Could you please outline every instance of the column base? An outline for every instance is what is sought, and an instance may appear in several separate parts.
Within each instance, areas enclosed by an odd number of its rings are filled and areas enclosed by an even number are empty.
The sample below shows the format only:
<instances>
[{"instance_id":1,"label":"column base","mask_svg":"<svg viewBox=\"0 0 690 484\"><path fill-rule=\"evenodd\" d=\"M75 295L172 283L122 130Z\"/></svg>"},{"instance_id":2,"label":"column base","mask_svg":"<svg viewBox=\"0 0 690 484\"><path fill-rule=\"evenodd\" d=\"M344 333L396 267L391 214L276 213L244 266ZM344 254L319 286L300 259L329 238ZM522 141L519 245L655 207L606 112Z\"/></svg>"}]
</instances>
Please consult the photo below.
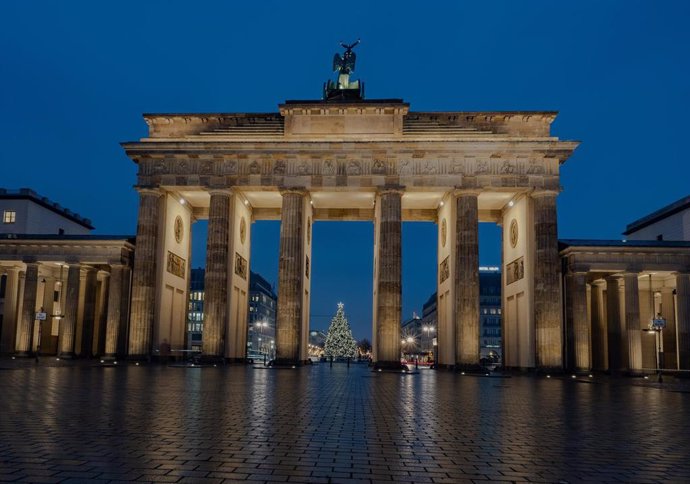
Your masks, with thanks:
<instances>
[{"instance_id":1,"label":"column base","mask_svg":"<svg viewBox=\"0 0 690 484\"><path fill-rule=\"evenodd\" d=\"M273 360L272 364L270 366L278 368L294 368L303 365L299 360L295 360L283 358L277 359Z\"/></svg>"},{"instance_id":2,"label":"column base","mask_svg":"<svg viewBox=\"0 0 690 484\"><path fill-rule=\"evenodd\" d=\"M211 355L201 355L199 358L199 363L203 365L225 365L226 360L223 356Z\"/></svg>"},{"instance_id":3,"label":"column base","mask_svg":"<svg viewBox=\"0 0 690 484\"><path fill-rule=\"evenodd\" d=\"M378 361L374 363L373 368L374 371L382 371L403 372L407 372L408 370L407 366L403 365L400 361Z\"/></svg>"},{"instance_id":4,"label":"column base","mask_svg":"<svg viewBox=\"0 0 690 484\"><path fill-rule=\"evenodd\" d=\"M536 367L534 370L536 375L561 375L565 374L564 368L560 367L550 367L544 366L542 367Z\"/></svg>"},{"instance_id":5,"label":"column base","mask_svg":"<svg viewBox=\"0 0 690 484\"><path fill-rule=\"evenodd\" d=\"M74 352L66 352L62 353L57 354L57 358L71 360L76 358L76 356Z\"/></svg>"},{"instance_id":6,"label":"column base","mask_svg":"<svg viewBox=\"0 0 690 484\"><path fill-rule=\"evenodd\" d=\"M151 356L149 355L128 355L126 359L131 362L140 363L150 363L151 361Z\"/></svg>"},{"instance_id":7,"label":"column base","mask_svg":"<svg viewBox=\"0 0 690 484\"><path fill-rule=\"evenodd\" d=\"M479 364L456 363L453 369L456 373L457 372L476 374L485 374L488 370Z\"/></svg>"},{"instance_id":8,"label":"column base","mask_svg":"<svg viewBox=\"0 0 690 484\"><path fill-rule=\"evenodd\" d=\"M20 352L16 352L12 355L15 356L17 358L29 358L34 356L35 355L31 352L25 351L18 351Z\"/></svg>"}]
</instances>

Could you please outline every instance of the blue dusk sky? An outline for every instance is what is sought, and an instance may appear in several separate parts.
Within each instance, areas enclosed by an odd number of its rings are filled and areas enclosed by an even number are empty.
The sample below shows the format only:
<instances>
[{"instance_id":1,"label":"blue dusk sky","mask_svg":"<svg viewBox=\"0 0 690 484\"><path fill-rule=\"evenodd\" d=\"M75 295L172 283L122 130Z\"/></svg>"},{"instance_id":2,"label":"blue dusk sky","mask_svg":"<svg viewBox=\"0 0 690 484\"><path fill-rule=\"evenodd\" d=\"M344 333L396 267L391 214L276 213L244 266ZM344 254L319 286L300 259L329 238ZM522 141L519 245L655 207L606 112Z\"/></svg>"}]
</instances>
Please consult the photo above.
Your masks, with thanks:
<instances>
[{"instance_id":1,"label":"blue dusk sky","mask_svg":"<svg viewBox=\"0 0 690 484\"><path fill-rule=\"evenodd\" d=\"M559 197L559 237L620 239L626 224L689 193L686 140L690 94L690 1L637 1L345 2L65 1L3 0L0 4L0 186L8 188L29 187L92 220L98 234L135 234L137 212L136 165L128 159L118 143L146 136L143 112L270 112L287 99L319 99L323 82L332 77L331 62L339 42L360 39L355 77L366 81L367 98L404 98L415 111L554 110L561 112L551 129L559 138L583 142L562 168L563 193ZM371 337L373 223L316 222L314 228L312 327L325 328L342 300L356 337ZM436 286L436 226L431 223L403 224L403 316L418 312ZM251 268L275 283L277 274L279 223L258 221L253 226ZM493 225L481 224L480 257L482 265L500 265L499 230ZM193 266L204 265L205 222L194 226Z\"/></svg>"}]
</instances>

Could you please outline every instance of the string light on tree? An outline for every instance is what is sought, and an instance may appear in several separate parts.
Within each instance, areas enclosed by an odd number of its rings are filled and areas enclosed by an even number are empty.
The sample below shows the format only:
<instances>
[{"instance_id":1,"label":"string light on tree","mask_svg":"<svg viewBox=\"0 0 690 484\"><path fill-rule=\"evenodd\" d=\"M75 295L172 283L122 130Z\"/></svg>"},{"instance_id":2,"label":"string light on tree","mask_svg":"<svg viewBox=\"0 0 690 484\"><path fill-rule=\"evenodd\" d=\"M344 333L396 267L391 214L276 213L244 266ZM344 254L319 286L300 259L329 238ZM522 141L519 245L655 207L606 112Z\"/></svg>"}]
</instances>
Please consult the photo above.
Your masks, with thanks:
<instances>
[{"instance_id":1,"label":"string light on tree","mask_svg":"<svg viewBox=\"0 0 690 484\"><path fill-rule=\"evenodd\" d=\"M332 357L337 358L354 358L357 354L356 342L352 336L352 332L344 312L344 304L340 301L336 314L332 320L327 333L324 349L324 355L328 358Z\"/></svg>"}]
</instances>

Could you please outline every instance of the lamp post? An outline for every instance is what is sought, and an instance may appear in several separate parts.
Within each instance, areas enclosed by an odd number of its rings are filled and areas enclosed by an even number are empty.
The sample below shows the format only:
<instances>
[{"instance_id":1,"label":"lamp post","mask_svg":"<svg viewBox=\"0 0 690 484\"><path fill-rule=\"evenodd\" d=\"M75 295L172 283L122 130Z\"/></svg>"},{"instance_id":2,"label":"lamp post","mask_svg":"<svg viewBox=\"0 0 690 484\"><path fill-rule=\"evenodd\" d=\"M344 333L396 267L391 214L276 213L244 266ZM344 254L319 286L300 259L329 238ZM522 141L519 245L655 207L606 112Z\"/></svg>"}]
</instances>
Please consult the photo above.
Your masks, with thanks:
<instances>
[{"instance_id":1,"label":"lamp post","mask_svg":"<svg viewBox=\"0 0 690 484\"><path fill-rule=\"evenodd\" d=\"M431 346L427 343L430 343L430 333L434 332L434 327L430 325L426 325L422 327L423 331L426 335L426 340L427 344L423 346L423 351L427 353L427 357L430 352L429 348L427 347Z\"/></svg>"},{"instance_id":2,"label":"lamp post","mask_svg":"<svg viewBox=\"0 0 690 484\"><path fill-rule=\"evenodd\" d=\"M414 343L414 339L412 336L408 336L406 339L406 341L408 345L408 351L411 357L412 353L410 352L410 348L413 343Z\"/></svg>"},{"instance_id":3,"label":"lamp post","mask_svg":"<svg viewBox=\"0 0 690 484\"><path fill-rule=\"evenodd\" d=\"M262 321L256 322L256 326L260 329L260 336L258 339L259 347L259 351L263 356L264 362L264 366L267 362L267 354L266 347L264 339L264 328L268 326L268 322L264 320Z\"/></svg>"},{"instance_id":4,"label":"lamp post","mask_svg":"<svg viewBox=\"0 0 690 484\"><path fill-rule=\"evenodd\" d=\"M666 326L666 320L658 313L657 316L651 320L649 328L642 330L646 333L655 335L656 365L657 381L661 383L663 382L662 372L663 360L663 350L662 346L663 340L662 335L663 330Z\"/></svg>"}]
</instances>

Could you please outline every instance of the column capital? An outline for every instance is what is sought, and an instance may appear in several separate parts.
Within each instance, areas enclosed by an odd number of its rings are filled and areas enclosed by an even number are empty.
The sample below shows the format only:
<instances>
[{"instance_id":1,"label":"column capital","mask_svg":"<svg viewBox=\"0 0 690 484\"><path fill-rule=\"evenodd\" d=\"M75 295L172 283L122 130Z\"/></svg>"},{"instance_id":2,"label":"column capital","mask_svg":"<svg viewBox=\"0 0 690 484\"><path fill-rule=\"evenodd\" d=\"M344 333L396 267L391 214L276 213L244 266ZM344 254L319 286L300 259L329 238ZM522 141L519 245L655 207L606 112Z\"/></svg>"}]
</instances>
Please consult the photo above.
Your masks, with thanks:
<instances>
[{"instance_id":1,"label":"column capital","mask_svg":"<svg viewBox=\"0 0 690 484\"><path fill-rule=\"evenodd\" d=\"M303 187L282 187L279 189L281 196L292 194L303 196L307 195L308 193L307 189Z\"/></svg>"},{"instance_id":2,"label":"column capital","mask_svg":"<svg viewBox=\"0 0 690 484\"><path fill-rule=\"evenodd\" d=\"M551 196L554 197L558 196L559 192L560 191L552 190L544 190L538 189L540 190L534 190L534 191L530 193L530 197L534 198L547 197Z\"/></svg>"},{"instance_id":3,"label":"column capital","mask_svg":"<svg viewBox=\"0 0 690 484\"><path fill-rule=\"evenodd\" d=\"M40 264L35 257L26 257L28 258L23 258L22 262L28 266L29 265L34 265L39 266Z\"/></svg>"},{"instance_id":4,"label":"column capital","mask_svg":"<svg viewBox=\"0 0 690 484\"><path fill-rule=\"evenodd\" d=\"M469 188L457 188L453 190L453 196L456 198L468 196L473 196L477 197L481 194L482 190Z\"/></svg>"},{"instance_id":5,"label":"column capital","mask_svg":"<svg viewBox=\"0 0 690 484\"><path fill-rule=\"evenodd\" d=\"M225 188L209 188L205 191L211 196L224 196L228 197L232 196L234 191L232 188L227 187Z\"/></svg>"},{"instance_id":6,"label":"column capital","mask_svg":"<svg viewBox=\"0 0 690 484\"><path fill-rule=\"evenodd\" d=\"M377 196L380 196L390 194L398 194L402 196L405 191L405 187L397 185L393 185L389 186L379 187L376 192Z\"/></svg>"},{"instance_id":7,"label":"column capital","mask_svg":"<svg viewBox=\"0 0 690 484\"><path fill-rule=\"evenodd\" d=\"M160 188L156 187L144 186L136 186L135 188L139 193L142 196L146 195L147 196L160 196L164 193L163 192Z\"/></svg>"}]
</instances>

